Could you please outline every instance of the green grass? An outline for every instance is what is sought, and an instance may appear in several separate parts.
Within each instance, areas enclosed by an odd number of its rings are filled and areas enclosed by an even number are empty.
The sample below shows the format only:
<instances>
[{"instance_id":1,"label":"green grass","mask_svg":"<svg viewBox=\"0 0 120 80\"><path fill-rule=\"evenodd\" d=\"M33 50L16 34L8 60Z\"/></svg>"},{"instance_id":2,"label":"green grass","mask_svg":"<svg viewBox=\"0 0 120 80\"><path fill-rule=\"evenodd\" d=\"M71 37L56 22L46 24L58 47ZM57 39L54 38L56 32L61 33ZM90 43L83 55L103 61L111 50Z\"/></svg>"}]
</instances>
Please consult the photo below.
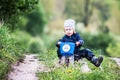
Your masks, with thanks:
<instances>
[{"instance_id":1,"label":"green grass","mask_svg":"<svg viewBox=\"0 0 120 80\"><path fill-rule=\"evenodd\" d=\"M76 64L76 67L68 67L70 68L63 67L55 68L55 69L48 72L38 72L37 75L39 78L39 80L120 80L119 76L120 74L120 68L117 64L116 66L116 63L108 58L109 57L104 56L104 60L101 66L103 68L101 69L96 67L88 61L86 60L87 61L90 68L91 68L92 72L86 73L81 72L80 69L81 64ZM46 65L50 68L53 68L55 65L55 61L57 60L56 51L54 50L50 50L45 54L40 55L40 59L42 59L45 65Z\"/></svg>"},{"instance_id":2,"label":"green grass","mask_svg":"<svg viewBox=\"0 0 120 80\"><path fill-rule=\"evenodd\" d=\"M18 60L23 58L23 54L22 54L24 50L22 48L19 44L18 45L16 39L12 37L11 33L10 33L8 28L6 26L2 26L1 28L0 26L0 80L7 80L4 78L8 78L6 77L8 72L9 72L11 68L11 64L12 64Z\"/></svg>"}]
</instances>

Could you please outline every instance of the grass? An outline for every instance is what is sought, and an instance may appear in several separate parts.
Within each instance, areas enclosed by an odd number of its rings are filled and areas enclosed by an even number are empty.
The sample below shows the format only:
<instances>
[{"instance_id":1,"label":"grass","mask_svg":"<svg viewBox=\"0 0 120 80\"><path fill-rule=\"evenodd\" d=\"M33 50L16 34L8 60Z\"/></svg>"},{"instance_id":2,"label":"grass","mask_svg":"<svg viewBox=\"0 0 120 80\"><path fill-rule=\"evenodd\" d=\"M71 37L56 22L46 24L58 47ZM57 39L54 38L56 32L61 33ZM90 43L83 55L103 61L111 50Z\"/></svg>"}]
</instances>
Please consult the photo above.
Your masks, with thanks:
<instances>
[{"instance_id":1,"label":"grass","mask_svg":"<svg viewBox=\"0 0 120 80\"><path fill-rule=\"evenodd\" d=\"M86 73L81 72L80 68L81 64L76 64L76 67L67 67L69 68L63 67L55 68L55 69L48 72L38 72L38 74L37 74L39 78L39 80L120 80L120 76L119 78L120 72L120 68L114 61L109 59L108 57L104 56L104 60L101 66L103 68L101 69L96 67L88 61L86 60L88 62L88 66L91 68L92 72ZM54 50L49 50L46 54L40 55L40 57L43 61L45 65L46 65L50 68L53 68L55 65L54 61L55 62L57 60L56 51Z\"/></svg>"}]
</instances>

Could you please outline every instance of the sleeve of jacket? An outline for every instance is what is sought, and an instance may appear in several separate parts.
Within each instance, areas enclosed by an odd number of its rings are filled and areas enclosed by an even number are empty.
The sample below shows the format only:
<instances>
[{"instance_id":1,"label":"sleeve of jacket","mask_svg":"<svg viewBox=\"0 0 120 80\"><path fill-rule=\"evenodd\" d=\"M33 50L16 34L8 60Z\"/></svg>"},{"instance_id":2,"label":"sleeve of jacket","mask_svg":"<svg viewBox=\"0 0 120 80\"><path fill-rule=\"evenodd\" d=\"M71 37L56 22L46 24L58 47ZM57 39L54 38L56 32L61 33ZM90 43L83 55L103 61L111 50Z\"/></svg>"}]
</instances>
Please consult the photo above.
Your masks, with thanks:
<instances>
[{"instance_id":1,"label":"sleeve of jacket","mask_svg":"<svg viewBox=\"0 0 120 80\"><path fill-rule=\"evenodd\" d=\"M78 39L76 40L80 42L80 45L83 45L84 43L84 41L78 33L76 34L77 38Z\"/></svg>"}]
</instances>

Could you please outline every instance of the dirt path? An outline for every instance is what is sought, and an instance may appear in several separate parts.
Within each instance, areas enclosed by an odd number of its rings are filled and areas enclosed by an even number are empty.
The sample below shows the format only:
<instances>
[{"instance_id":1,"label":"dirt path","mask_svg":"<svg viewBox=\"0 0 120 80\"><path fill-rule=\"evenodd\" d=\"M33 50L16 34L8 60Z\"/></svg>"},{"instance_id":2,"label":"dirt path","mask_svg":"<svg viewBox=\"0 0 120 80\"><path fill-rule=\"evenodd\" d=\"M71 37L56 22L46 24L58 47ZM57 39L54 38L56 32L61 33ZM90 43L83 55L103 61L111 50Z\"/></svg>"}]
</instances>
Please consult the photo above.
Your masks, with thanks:
<instances>
[{"instance_id":1,"label":"dirt path","mask_svg":"<svg viewBox=\"0 0 120 80\"><path fill-rule=\"evenodd\" d=\"M92 71L89 67L87 62L84 62L80 69L82 71L80 72L87 73Z\"/></svg>"},{"instance_id":2,"label":"dirt path","mask_svg":"<svg viewBox=\"0 0 120 80\"><path fill-rule=\"evenodd\" d=\"M16 64L12 66L13 70L12 73L11 71L9 75L8 73L8 80L38 80L38 77L36 77L36 73L39 68L39 71L43 71L44 69L43 70L43 65L39 63L38 58L37 60L37 55L33 54L29 54L31 55L26 55L23 63L20 63L19 66Z\"/></svg>"},{"instance_id":3,"label":"dirt path","mask_svg":"<svg viewBox=\"0 0 120 80\"><path fill-rule=\"evenodd\" d=\"M120 67L120 58L111 58L109 59L115 60L115 61Z\"/></svg>"}]
</instances>

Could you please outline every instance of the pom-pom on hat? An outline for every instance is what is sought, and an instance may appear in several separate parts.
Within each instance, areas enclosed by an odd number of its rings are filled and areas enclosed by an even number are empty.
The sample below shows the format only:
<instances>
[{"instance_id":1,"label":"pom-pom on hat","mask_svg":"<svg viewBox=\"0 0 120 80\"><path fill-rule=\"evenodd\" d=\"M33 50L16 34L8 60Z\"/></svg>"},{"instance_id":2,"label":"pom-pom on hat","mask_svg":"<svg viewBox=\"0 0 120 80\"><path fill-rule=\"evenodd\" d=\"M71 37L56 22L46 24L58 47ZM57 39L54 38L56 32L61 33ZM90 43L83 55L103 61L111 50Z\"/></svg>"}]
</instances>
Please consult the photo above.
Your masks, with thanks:
<instances>
[{"instance_id":1,"label":"pom-pom on hat","mask_svg":"<svg viewBox=\"0 0 120 80\"><path fill-rule=\"evenodd\" d=\"M74 30L75 26L75 21L72 19L67 19L69 20L65 20L64 23L64 27L72 27Z\"/></svg>"}]
</instances>

